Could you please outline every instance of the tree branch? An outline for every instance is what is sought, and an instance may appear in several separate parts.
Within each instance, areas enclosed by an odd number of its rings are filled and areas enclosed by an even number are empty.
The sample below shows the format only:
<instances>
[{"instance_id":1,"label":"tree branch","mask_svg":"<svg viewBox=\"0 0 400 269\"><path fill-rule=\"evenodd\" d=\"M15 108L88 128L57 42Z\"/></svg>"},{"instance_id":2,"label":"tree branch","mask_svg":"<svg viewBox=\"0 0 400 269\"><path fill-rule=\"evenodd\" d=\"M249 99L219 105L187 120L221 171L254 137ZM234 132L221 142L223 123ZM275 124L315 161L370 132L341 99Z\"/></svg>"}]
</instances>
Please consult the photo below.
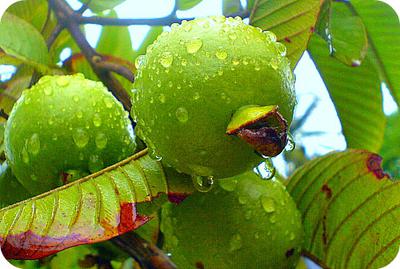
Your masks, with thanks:
<instances>
[{"instance_id":1,"label":"tree branch","mask_svg":"<svg viewBox=\"0 0 400 269\"><path fill-rule=\"evenodd\" d=\"M139 25L160 26L164 26L169 25L173 23L179 23L185 20L191 20L194 18L190 18L180 19L173 15L168 16L159 18L151 18L135 19L113 18L93 16L87 17L82 16L78 19L80 24L93 24L109 26L120 26Z\"/></svg>"},{"instance_id":2,"label":"tree branch","mask_svg":"<svg viewBox=\"0 0 400 269\"><path fill-rule=\"evenodd\" d=\"M128 94L117 79L113 76L109 70L105 69L100 65L99 67L98 63L101 62L102 56L95 51L90 45L86 39L85 35L81 32L78 21L81 16L77 13L63 0L49 0L49 4L50 4L57 17L58 21L63 27L67 28L73 38L78 45L81 51L91 66L93 70L98 77L105 85L116 97L123 105L126 110L130 111L131 106L131 102L130 98Z\"/></svg>"},{"instance_id":3,"label":"tree branch","mask_svg":"<svg viewBox=\"0 0 400 269\"><path fill-rule=\"evenodd\" d=\"M133 232L129 232L115 238L111 239L112 242L134 258L139 263L142 268L155 269L175 269L177 268L169 259L163 252L154 245L148 242L141 237L137 234Z\"/></svg>"},{"instance_id":4,"label":"tree branch","mask_svg":"<svg viewBox=\"0 0 400 269\"><path fill-rule=\"evenodd\" d=\"M5 119L8 120L9 116L4 110L5 109L0 109L0 117Z\"/></svg>"}]
</instances>

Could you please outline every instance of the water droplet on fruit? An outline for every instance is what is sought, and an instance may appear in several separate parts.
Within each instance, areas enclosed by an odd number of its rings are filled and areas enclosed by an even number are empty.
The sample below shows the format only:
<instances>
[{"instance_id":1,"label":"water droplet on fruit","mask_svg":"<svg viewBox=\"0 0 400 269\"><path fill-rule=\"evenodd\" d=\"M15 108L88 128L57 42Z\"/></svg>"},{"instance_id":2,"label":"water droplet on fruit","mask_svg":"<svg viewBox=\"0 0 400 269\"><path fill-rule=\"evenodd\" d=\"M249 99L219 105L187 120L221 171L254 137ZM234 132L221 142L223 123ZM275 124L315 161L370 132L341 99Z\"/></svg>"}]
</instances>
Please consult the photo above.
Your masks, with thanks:
<instances>
[{"instance_id":1,"label":"water droplet on fruit","mask_svg":"<svg viewBox=\"0 0 400 269\"><path fill-rule=\"evenodd\" d=\"M294 139L291 133L288 133L288 140L287 144L285 148L285 151L291 152L292 151L295 149L295 144Z\"/></svg>"},{"instance_id":2,"label":"water droplet on fruit","mask_svg":"<svg viewBox=\"0 0 400 269\"><path fill-rule=\"evenodd\" d=\"M176 117L177 118L179 122L184 123L186 123L188 120L189 119L188 112L185 107L179 107L176 111L175 113Z\"/></svg>"},{"instance_id":3,"label":"water droplet on fruit","mask_svg":"<svg viewBox=\"0 0 400 269\"><path fill-rule=\"evenodd\" d=\"M113 102L111 98L104 98L103 100L107 108L112 108L113 104Z\"/></svg>"},{"instance_id":4,"label":"water droplet on fruit","mask_svg":"<svg viewBox=\"0 0 400 269\"><path fill-rule=\"evenodd\" d=\"M276 221L276 214L273 214L269 219L269 220L271 223L275 223Z\"/></svg>"},{"instance_id":5,"label":"water droplet on fruit","mask_svg":"<svg viewBox=\"0 0 400 269\"><path fill-rule=\"evenodd\" d=\"M260 236L258 232L257 231L254 235L255 239L259 239Z\"/></svg>"},{"instance_id":6,"label":"water droplet on fruit","mask_svg":"<svg viewBox=\"0 0 400 269\"><path fill-rule=\"evenodd\" d=\"M254 67L255 71L260 71L261 70L260 66L257 65Z\"/></svg>"},{"instance_id":7,"label":"water droplet on fruit","mask_svg":"<svg viewBox=\"0 0 400 269\"><path fill-rule=\"evenodd\" d=\"M270 62L271 67L275 70L277 70L279 66L280 63L278 59L274 57L273 57Z\"/></svg>"},{"instance_id":8,"label":"water droplet on fruit","mask_svg":"<svg viewBox=\"0 0 400 269\"><path fill-rule=\"evenodd\" d=\"M184 24L182 21L182 25L183 29L187 32L191 30L192 28L191 24L186 21Z\"/></svg>"},{"instance_id":9,"label":"water droplet on fruit","mask_svg":"<svg viewBox=\"0 0 400 269\"><path fill-rule=\"evenodd\" d=\"M76 102L78 102L80 98L78 97L80 96L74 95L73 97L73 101Z\"/></svg>"},{"instance_id":10,"label":"water droplet on fruit","mask_svg":"<svg viewBox=\"0 0 400 269\"><path fill-rule=\"evenodd\" d=\"M57 141L58 140L58 136L55 134L53 134L52 139L53 141Z\"/></svg>"},{"instance_id":11,"label":"water droplet on fruit","mask_svg":"<svg viewBox=\"0 0 400 269\"><path fill-rule=\"evenodd\" d=\"M160 94L159 98L158 98L161 103L165 103L166 99L166 98L164 94Z\"/></svg>"},{"instance_id":12,"label":"water droplet on fruit","mask_svg":"<svg viewBox=\"0 0 400 269\"><path fill-rule=\"evenodd\" d=\"M276 49L278 53L282 56L286 56L286 46L283 44L278 42L278 43L275 44Z\"/></svg>"},{"instance_id":13,"label":"water droplet on fruit","mask_svg":"<svg viewBox=\"0 0 400 269\"><path fill-rule=\"evenodd\" d=\"M52 88L48 87L45 87L44 90L45 95L49 96L50 95L51 95L53 91L52 92Z\"/></svg>"},{"instance_id":14,"label":"water droplet on fruit","mask_svg":"<svg viewBox=\"0 0 400 269\"><path fill-rule=\"evenodd\" d=\"M92 155L89 157L89 161L88 166L90 172L93 173L98 171L102 169L104 164L100 157L97 155Z\"/></svg>"},{"instance_id":15,"label":"water droplet on fruit","mask_svg":"<svg viewBox=\"0 0 400 269\"><path fill-rule=\"evenodd\" d=\"M229 245L229 251L232 252L241 249L242 245L242 239L240 235L241 234L236 234L231 237Z\"/></svg>"},{"instance_id":16,"label":"water droplet on fruit","mask_svg":"<svg viewBox=\"0 0 400 269\"><path fill-rule=\"evenodd\" d=\"M268 31L264 31L263 33L267 38L269 40L273 42L276 42L277 39L275 34L272 32Z\"/></svg>"},{"instance_id":17,"label":"water droplet on fruit","mask_svg":"<svg viewBox=\"0 0 400 269\"><path fill-rule=\"evenodd\" d=\"M22 153L22 159L24 163L28 164L29 162L29 155L25 147L22 149L21 155Z\"/></svg>"},{"instance_id":18,"label":"water droplet on fruit","mask_svg":"<svg viewBox=\"0 0 400 269\"><path fill-rule=\"evenodd\" d=\"M54 123L54 120L51 118L48 119L48 124L51 125L55 124Z\"/></svg>"},{"instance_id":19,"label":"water droplet on fruit","mask_svg":"<svg viewBox=\"0 0 400 269\"><path fill-rule=\"evenodd\" d=\"M291 241L295 239L295 234L292 232L291 231L289 238Z\"/></svg>"},{"instance_id":20,"label":"water droplet on fruit","mask_svg":"<svg viewBox=\"0 0 400 269\"><path fill-rule=\"evenodd\" d=\"M246 204L248 202L248 198L246 196L242 195L241 194L238 198L239 204L245 205L243 204Z\"/></svg>"},{"instance_id":21,"label":"water droplet on fruit","mask_svg":"<svg viewBox=\"0 0 400 269\"><path fill-rule=\"evenodd\" d=\"M236 40L237 39L237 35L235 33L231 33L228 35L231 40Z\"/></svg>"},{"instance_id":22,"label":"water droplet on fruit","mask_svg":"<svg viewBox=\"0 0 400 269\"><path fill-rule=\"evenodd\" d=\"M29 150L31 154L35 155L39 153L40 149L40 139L38 134L36 133L34 133L31 137L29 141Z\"/></svg>"},{"instance_id":23,"label":"water droplet on fruit","mask_svg":"<svg viewBox=\"0 0 400 269\"><path fill-rule=\"evenodd\" d=\"M276 170L272 162L272 159L268 157L265 160L264 165L265 163L265 172L266 172L264 177L263 178L268 180L273 178L275 174Z\"/></svg>"},{"instance_id":24,"label":"water droplet on fruit","mask_svg":"<svg viewBox=\"0 0 400 269\"><path fill-rule=\"evenodd\" d=\"M59 86L64 87L68 85L69 83L69 79L63 76L61 76L56 79L56 84Z\"/></svg>"},{"instance_id":25,"label":"water droplet on fruit","mask_svg":"<svg viewBox=\"0 0 400 269\"><path fill-rule=\"evenodd\" d=\"M195 188L200 192L207 192L211 190L213 186L214 182L213 177L211 176L206 177L204 176L198 176L194 175L193 177L192 175L192 181Z\"/></svg>"},{"instance_id":26,"label":"water droplet on fruit","mask_svg":"<svg viewBox=\"0 0 400 269\"><path fill-rule=\"evenodd\" d=\"M193 100L198 100L200 98L200 94L197 92L195 92L193 96Z\"/></svg>"},{"instance_id":27,"label":"water droplet on fruit","mask_svg":"<svg viewBox=\"0 0 400 269\"><path fill-rule=\"evenodd\" d=\"M173 61L173 55L169 52L164 52L161 57L160 59L160 63L163 67L168 68L172 65Z\"/></svg>"},{"instance_id":28,"label":"water droplet on fruit","mask_svg":"<svg viewBox=\"0 0 400 269\"><path fill-rule=\"evenodd\" d=\"M73 135L73 139L78 148L82 148L86 146L89 140L89 137L86 131L80 128L77 128Z\"/></svg>"},{"instance_id":29,"label":"water droplet on fruit","mask_svg":"<svg viewBox=\"0 0 400 269\"><path fill-rule=\"evenodd\" d=\"M138 69L144 64L146 57L145 55L142 55L138 56L135 60L135 67Z\"/></svg>"},{"instance_id":30,"label":"water droplet on fruit","mask_svg":"<svg viewBox=\"0 0 400 269\"><path fill-rule=\"evenodd\" d=\"M222 179L218 181L220 185L224 190L229 191L234 191L236 189L238 181L234 179Z\"/></svg>"},{"instance_id":31,"label":"water droplet on fruit","mask_svg":"<svg viewBox=\"0 0 400 269\"><path fill-rule=\"evenodd\" d=\"M93 122L94 126L99 127L101 126L102 122L100 115L97 113L95 113L93 117Z\"/></svg>"},{"instance_id":32,"label":"water droplet on fruit","mask_svg":"<svg viewBox=\"0 0 400 269\"><path fill-rule=\"evenodd\" d=\"M151 150L150 153L150 157L153 159L157 161L161 161L162 159L162 157L158 155L156 151L155 150Z\"/></svg>"},{"instance_id":33,"label":"water droplet on fruit","mask_svg":"<svg viewBox=\"0 0 400 269\"><path fill-rule=\"evenodd\" d=\"M236 66L240 64L240 61L237 59L233 59L232 62L233 65Z\"/></svg>"},{"instance_id":34,"label":"water droplet on fruit","mask_svg":"<svg viewBox=\"0 0 400 269\"><path fill-rule=\"evenodd\" d=\"M217 50L215 54L217 58L221 60L225 60L226 59L228 55L227 52L221 49Z\"/></svg>"},{"instance_id":35,"label":"water droplet on fruit","mask_svg":"<svg viewBox=\"0 0 400 269\"><path fill-rule=\"evenodd\" d=\"M191 40L186 43L186 49L188 53L193 54L194 54L199 51L203 44L202 40L198 38Z\"/></svg>"},{"instance_id":36,"label":"water droplet on fruit","mask_svg":"<svg viewBox=\"0 0 400 269\"><path fill-rule=\"evenodd\" d=\"M266 195L262 195L264 196L261 196L261 202L262 206L267 213L271 213L275 211L275 201L270 197Z\"/></svg>"},{"instance_id":37,"label":"water droplet on fruit","mask_svg":"<svg viewBox=\"0 0 400 269\"><path fill-rule=\"evenodd\" d=\"M97 147L98 148L100 149L104 149L106 147L107 143L107 138L105 134L103 133L98 133L95 138L95 143Z\"/></svg>"},{"instance_id":38,"label":"water droplet on fruit","mask_svg":"<svg viewBox=\"0 0 400 269\"><path fill-rule=\"evenodd\" d=\"M224 23L226 21L226 17L224 16L217 16L213 18L215 22L220 23Z\"/></svg>"}]
</instances>

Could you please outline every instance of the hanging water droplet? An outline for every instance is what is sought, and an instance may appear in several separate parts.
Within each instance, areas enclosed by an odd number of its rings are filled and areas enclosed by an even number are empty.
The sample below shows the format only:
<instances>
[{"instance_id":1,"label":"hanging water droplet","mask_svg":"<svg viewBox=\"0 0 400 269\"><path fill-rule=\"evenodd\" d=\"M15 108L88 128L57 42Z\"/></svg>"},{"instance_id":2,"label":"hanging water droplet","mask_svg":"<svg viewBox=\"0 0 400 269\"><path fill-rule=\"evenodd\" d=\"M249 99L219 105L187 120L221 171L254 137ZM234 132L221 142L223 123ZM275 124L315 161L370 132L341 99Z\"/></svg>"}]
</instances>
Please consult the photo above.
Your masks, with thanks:
<instances>
[{"instance_id":1,"label":"hanging water droplet","mask_svg":"<svg viewBox=\"0 0 400 269\"><path fill-rule=\"evenodd\" d=\"M192 179L194 187L200 192L207 192L211 190L213 186L214 182L213 177L211 176L206 177L204 176L192 176Z\"/></svg>"},{"instance_id":2,"label":"hanging water droplet","mask_svg":"<svg viewBox=\"0 0 400 269\"><path fill-rule=\"evenodd\" d=\"M176 117L181 123L185 123L187 122L189 118L188 111L183 107L179 107L176 111L175 113Z\"/></svg>"},{"instance_id":3,"label":"hanging water droplet","mask_svg":"<svg viewBox=\"0 0 400 269\"><path fill-rule=\"evenodd\" d=\"M173 61L173 55L169 52L164 52L161 57L160 59L160 63L163 67L168 68L172 65Z\"/></svg>"},{"instance_id":4,"label":"hanging water droplet","mask_svg":"<svg viewBox=\"0 0 400 269\"><path fill-rule=\"evenodd\" d=\"M166 99L165 95L164 94L160 94L158 99L160 99L158 100L162 103L165 103Z\"/></svg>"},{"instance_id":5,"label":"hanging water droplet","mask_svg":"<svg viewBox=\"0 0 400 269\"><path fill-rule=\"evenodd\" d=\"M270 60L270 64L273 69L276 70L278 69L280 63L278 59L274 57Z\"/></svg>"},{"instance_id":6,"label":"hanging water droplet","mask_svg":"<svg viewBox=\"0 0 400 269\"><path fill-rule=\"evenodd\" d=\"M95 113L93 117L93 122L94 126L99 127L101 126L102 122L102 120L99 114L97 113Z\"/></svg>"},{"instance_id":7,"label":"hanging water droplet","mask_svg":"<svg viewBox=\"0 0 400 269\"><path fill-rule=\"evenodd\" d=\"M260 66L257 65L254 67L255 71L260 71L261 70Z\"/></svg>"},{"instance_id":8,"label":"hanging water droplet","mask_svg":"<svg viewBox=\"0 0 400 269\"><path fill-rule=\"evenodd\" d=\"M275 34L272 32L268 31L264 31L263 33L267 38L269 40L273 42L276 42L277 38Z\"/></svg>"},{"instance_id":9,"label":"hanging water droplet","mask_svg":"<svg viewBox=\"0 0 400 269\"><path fill-rule=\"evenodd\" d=\"M53 94L51 93L53 92L51 87L45 87L44 90L45 95L49 96L49 95Z\"/></svg>"},{"instance_id":10,"label":"hanging water droplet","mask_svg":"<svg viewBox=\"0 0 400 269\"><path fill-rule=\"evenodd\" d=\"M76 117L80 119L84 116L83 115L82 111L78 111L77 113L76 111Z\"/></svg>"},{"instance_id":11,"label":"hanging water droplet","mask_svg":"<svg viewBox=\"0 0 400 269\"><path fill-rule=\"evenodd\" d=\"M240 64L240 61L237 59L233 59L232 62L233 65L236 66Z\"/></svg>"},{"instance_id":12,"label":"hanging water droplet","mask_svg":"<svg viewBox=\"0 0 400 269\"><path fill-rule=\"evenodd\" d=\"M189 23L186 21L187 22L182 22L182 26L185 31L187 32L191 30L192 28L191 23Z\"/></svg>"},{"instance_id":13,"label":"hanging water droplet","mask_svg":"<svg viewBox=\"0 0 400 269\"><path fill-rule=\"evenodd\" d=\"M228 55L227 52L221 49L218 49L215 54L217 58L221 60L225 60L226 59Z\"/></svg>"},{"instance_id":14,"label":"hanging water droplet","mask_svg":"<svg viewBox=\"0 0 400 269\"><path fill-rule=\"evenodd\" d=\"M102 169L104 165L102 160L101 159L98 155L91 155L89 158L88 168L91 173L94 173Z\"/></svg>"},{"instance_id":15,"label":"hanging water droplet","mask_svg":"<svg viewBox=\"0 0 400 269\"><path fill-rule=\"evenodd\" d=\"M261 202L262 206L267 213L271 213L275 211L275 201L270 197L266 195L262 195L264 196L261 196Z\"/></svg>"},{"instance_id":16,"label":"hanging water droplet","mask_svg":"<svg viewBox=\"0 0 400 269\"><path fill-rule=\"evenodd\" d=\"M105 134L103 133L98 133L95 138L95 143L97 148L102 149L104 149L106 147L107 143L107 138Z\"/></svg>"},{"instance_id":17,"label":"hanging water droplet","mask_svg":"<svg viewBox=\"0 0 400 269\"><path fill-rule=\"evenodd\" d=\"M277 52L282 56L286 56L286 46L284 44L277 42L275 45Z\"/></svg>"},{"instance_id":18,"label":"hanging water droplet","mask_svg":"<svg viewBox=\"0 0 400 269\"><path fill-rule=\"evenodd\" d=\"M294 139L291 133L288 133L287 138L288 139L287 144L285 148L285 151L291 152L292 151L295 149L295 144Z\"/></svg>"},{"instance_id":19,"label":"hanging water droplet","mask_svg":"<svg viewBox=\"0 0 400 269\"><path fill-rule=\"evenodd\" d=\"M202 40L198 38L191 40L186 43L186 49L188 53L193 54L194 54L199 51L203 44Z\"/></svg>"},{"instance_id":20,"label":"hanging water droplet","mask_svg":"<svg viewBox=\"0 0 400 269\"><path fill-rule=\"evenodd\" d=\"M272 179L274 177L276 170L274 166L271 158L267 157L265 160L264 165L265 163L265 171L266 173L264 177L262 178L268 179Z\"/></svg>"},{"instance_id":21,"label":"hanging water droplet","mask_svg":"<svg viewBox=\"0 0 400 269\"><path fill-rule=\"evenodd\" d=\"M89 137L86 131L80 128L76 129L73 135L73 139L76 145L80 148L82 148L86 146L89 140Z\"/></svg>"},{"instance_id":22,"label":"hanging water droplet","mask_svg":"<svg viewBox=\"0 0 400 269\"><path fill-rule=\"evenodd\" d=\"M28 148L30 153L34 155L38 154L40 150L40 142L39 135L36 133L34 133L29 140L29 146Z\"/></svg>"},{"instance_id":23,"label":"hanging water droplet","mask_svg":"<svg viewBox=\"0 0 400 269\"><path fill-rule=\"evenodd\" d=\"M29 162L29 155L25 147L22 149L21 155L22 153L22 159L24 163L28 164Z\"/></svg>"},{"instance_id":24,"label":"hanging water droplet","mask_svg":"<svg viewBox=\"0 0 400 269\"><path fill-rule=\"evenodd\" d=\"M218 181L220 185L223 189L227 191L231 191L235 190L238 182L236 181L238 180L232 179L222 179Z\"/></svg>"},{"instance_id":25,"label":"hanging water droplet","mask_svg":"<svg viewBox=\"0 0 400 269\"><path fill-rule=\"evenodd\" d=\"M151 158L157 161L161 161L162 159L162 157L158 155L156 151L155 150L151 150L150 153L149 152Z\"/></svg>"},{"instance_id":26,"label":"hanging water droplet","mask_svg":"<svg viewBox=\"0 0 400 269\"><path fill-rule=\"evenodd\" d=\"M232 252L241 249L242 245L242 239L240 235L241 234L235 234L231 237L229 245L229 251Z\"/></svg>"},{"instance_id":27,"label":"hanging water droplet","mask_svg":"<svg viewBox=\"0 0 400 269\"><path fill-rule=\"evenodd\" d=\"M135 67L138 69L143 65L146 59L146 56L145 55L142 55L138 56L135 60Z\"/></svg>"},{"instance_id":28,"label":"hanging water droplet","mask_svg":"<svg viewBox=\"0 0 400 269\"><path fill-rule=\"evenodd\" d=\"M217 16L213 18L215 22L220 23L222 23L226 21L226 17L224 16Z\"/></svg>"},{"instance_id":29,"label":"hanging water droplet","mask_svg":"<svg viewBox=\"0 0 400 269\"><path fill-rule=\"evenodd\" d=\"M56 84L59 86L64 87L68 85L69 83L69 79L63 76L59 76L56 80Z\"/></svg>"}]
</instances>

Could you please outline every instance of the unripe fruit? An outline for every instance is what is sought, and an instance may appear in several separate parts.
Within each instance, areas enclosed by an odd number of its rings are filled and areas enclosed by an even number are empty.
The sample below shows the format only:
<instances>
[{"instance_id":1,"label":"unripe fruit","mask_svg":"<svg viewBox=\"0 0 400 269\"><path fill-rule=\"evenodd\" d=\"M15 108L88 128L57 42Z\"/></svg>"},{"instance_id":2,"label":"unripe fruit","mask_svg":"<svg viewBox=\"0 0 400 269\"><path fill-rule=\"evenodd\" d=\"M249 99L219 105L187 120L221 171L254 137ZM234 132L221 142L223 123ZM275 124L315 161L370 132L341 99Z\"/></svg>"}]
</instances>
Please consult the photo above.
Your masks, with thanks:
<instances>
[{"instance_id":1,"label":"unripe fruit","mask_svg":"<svg viewBox=\"0 0 400 269\"><path fill-rule=\"evenodd\" d=\"M122 106L106 88L101 83L85 79L82 74L68 76L46 76L30 89L24 91L21 97L13 107L5 129L5 150L7 159L15 175L22 185L34 194L43 192L61 185L67 182L97 171L121 160L133 153L135 148L133 129L128 118L128 113L124 111Z\"/></svg>"},{"instance_id":2,"label":"unripe fruit","mask_svg":"<svg viewBox=\"0 0 400 269\"><path fill-rule=\"evenodd\" d=\"M263 145L253 148L247 145L253 143L254 134L258 139L265 134L243 133L244 141L239 138L237 131L231 130L227 135L227 128L233 114L241 108L248 105L267 106L278 106L279 115L286 120L284 128L291 122L295 103L295 97L293 89L293 78L283 45L275 41L275 36L270 32L263 32L259 29L245 24L238 18L213 17L198 19L173 26L170 32L161 34L153 45L149 46L146 55L137 59L138 72L134 86L134 91L132 115L137 122L137 133L146 143L154 155L162 157L165 162L178 170L187 174L223 178L243 172L260 163L260 156L254 151ZM268 137L271 132L266 135L269 140L279 140L279 152L274 151L273 155L278 154L286 144L286 128L281 136ZM247 124L258 124L249 118ZM278 117L275 111L272 116Z\"/></svg>"},{"instance_id":3,"label":"unripe fruit","mask_svg":"<svg viewBox=\"0 0 400 269\"><path fill-rule=\"evenodd\" d=\"M172 261L176 263L178 268L192 269L205 268L231 269L240 268L260 268L277 269L294 268L298 261L303 237L303 231L300 214L293 200L280 182L274 180L264 181L251 171L229 179L218 180L213 190L207 193L195 193L184 200L181 204L164 207L162 221L162 230L164 234L164 249L171 254Z\"/></svg>"},{"instance_id":4,"label":"unripe fruit","mask_svg":"<svg viewBox=\"0 0 400 269\"><path fill-rule=\"evenodd\" d=\"M15 177L7 163L8 162L4 162L4 163L0 165L0 208L2 208L23 200L28 198L32 196L18 181Z\"/></svg>"}]
</instances>

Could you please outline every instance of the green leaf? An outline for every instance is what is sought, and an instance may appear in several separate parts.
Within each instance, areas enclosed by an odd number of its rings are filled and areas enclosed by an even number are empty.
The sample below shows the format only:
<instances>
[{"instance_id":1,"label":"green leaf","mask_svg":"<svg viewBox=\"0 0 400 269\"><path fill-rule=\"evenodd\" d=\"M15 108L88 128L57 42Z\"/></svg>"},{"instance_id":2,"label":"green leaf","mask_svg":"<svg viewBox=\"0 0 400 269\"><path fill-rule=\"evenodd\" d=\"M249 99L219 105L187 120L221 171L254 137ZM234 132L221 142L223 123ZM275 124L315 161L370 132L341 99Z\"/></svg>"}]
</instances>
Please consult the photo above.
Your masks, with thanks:
<instances>
[{"instance_id":1,"label":"green leaf","mask_svg":"<svg viewBox=\"0 0 400 269\"><path fill-rule=\"evenodd\" d=\"M328 42L331 54L336 58L346 64L352 66L359 66L365 57L367 52L368 45L366 29L360 17L354 14L350 11L345 3L326 1L324 10L321 14L317 29L317 33L321 36Z\"/></svg>"},{"instance_id":2,"label":"green leaf","mask_svg":"<svg viewBox=\"0 0 400 269\"><path fill-rule=\"evenodd\" d=\"M98 13L107 10L112 9L122 3L126 1L127 0L80 0L80 2L85 3L89 3L89 7L93 12Z\"/></svg>"},{"instance_id":3,"label":"green leaf","mask_svg":"<svg viewBox=\"0 0 400 269\"><path fill-rule=\"evenodd\" d=\"M187 195L193 190L181 186L184 182L178 182L179 187L175 187L177 183L167 182L161 163L150 158L145 150L129 158L94 174L51 191L0 210L0 243L3 254L8 259L35 259L43 257L73 246L103 241L137 228L152 219L156 211L166 200L167 194L171 201L176 201L177 195ZM181 190L185 188L184 192L176 193L177 189Z\"/></svg>"},{"instance_id":4,"label":"green leaf","mask_svg":"<svg viewBox=\"0 0 400 269\"><path fill-rule=\"evenodd\" d=\"M239 12L242 8L241 1L239 0L223 0L222 7L223 13L224 15L228 15Z\"/></svg>"},{"instance_id":5,"label":"green leaf","mask_svg":"<svg viewBox=\"0 0 400 269\"><path fill-rule=\"evenodd\" d=\"M366 0L352 0L350 6L361 18L365 26L366 26L369 40L369 45L373 53L376 66L381 76L382 80L386 83L398 105L400 105L400 62L398 59L398 55L400 55L400 33L400 21L395 11L388 5L380 1L374 0L364 1Z\"/></svg>"},{"instance_id":6,"label":"green leaf","mask_svg":"<svg viewBox=\"0 0 400 269\"><path fill-rule=\"evenodd\" d=\"M388 117L387 125L385 132L384 141L380 153L384 159L383 167L392 175L400 179L400 149L399 145L400 137L400 113L398 112Z\"/></svg>"},{"instance_id":7,"label":"green leaf","mask_svg":"<svg viewBox=\"0 0 400 269\"><path fill-rule=\"evenodd\" d=\"M283 43L287 48L287 56L289 59L293 69L307 47L308 42L311 35L314 31L315 26L322 1L320 0L286 0L276 1L254 0L248 2L248 9L251 10L250 19L250 24L259 27L263 30L271 31L276 34L277 40Z\"/></svg>"},{"instance_id":8,"label":"green leaf","mask_svg":"<svg viewBox=\"0 0 400 269\"><path fill-rule=\"evenodd\" d=\"M40 32L47 20L48 4L46 0L26 0L15 3L11 7L7 9L7 12L12 14L22 19L31 24ZM55 25L56 19L52 15L52 24Z\"/></svg>"},{"instance_id":9,"label":"green leaf","mask_svg":"<svg viewBox=\"0 0 400 269\"><path fill-rule=\"evenodd\" d=\"M377 155L366 151L356 150L330 154L313 160L296 171L292 176L287 187L302 214L306 234L304 246L305 254L315 260L319 260L323 267L340 269L353 268L380 268L392 261L399 249L400 237L400 227L398 223L400 216L400 181L393 181L389 179L380 166L382 159Z\"/></svg>"},{"instance_id":10,"label":"green leaf","mask_svg":"<svg viewBox=\"0 0 400 269\"><path fill-rule=\"evenodd\" d=\"M345 65L334 58L329 56L329 51L324 41L321 37L314 35L311 40L309 46L309 51L327 87L335 106L342 125L343 132L345 136L348 147L355 148L361 148L377 152L381 147L383 140L383 134L386 122L382 106L381 83L378 75L368 55L360 67L350 67Z\"/></svg>"},{"instance_id":11,"label":"green leaf","mask_svg":"<svg viewBox=\"0 0 400 269\"><path fill-rule=\"evenodd\" d=\"M32 25L21 19L11 14L6 13L3 17L0 23L0 48L4 50L9 56L12 56L36 68L43 73L50 72L48 67L49 57L46 44L41 34Z\"/></svg>"},{"instance_id":12,"label":"green leaf","mask_svg":"<svg viewBox=\"0 0 400 269\"><path fill-rule=\"evenodd\" d=\"M203 0L176 0L177 8L180 10L187 10L195 6L201 2Z\"/></svg>"}]
</instances>

